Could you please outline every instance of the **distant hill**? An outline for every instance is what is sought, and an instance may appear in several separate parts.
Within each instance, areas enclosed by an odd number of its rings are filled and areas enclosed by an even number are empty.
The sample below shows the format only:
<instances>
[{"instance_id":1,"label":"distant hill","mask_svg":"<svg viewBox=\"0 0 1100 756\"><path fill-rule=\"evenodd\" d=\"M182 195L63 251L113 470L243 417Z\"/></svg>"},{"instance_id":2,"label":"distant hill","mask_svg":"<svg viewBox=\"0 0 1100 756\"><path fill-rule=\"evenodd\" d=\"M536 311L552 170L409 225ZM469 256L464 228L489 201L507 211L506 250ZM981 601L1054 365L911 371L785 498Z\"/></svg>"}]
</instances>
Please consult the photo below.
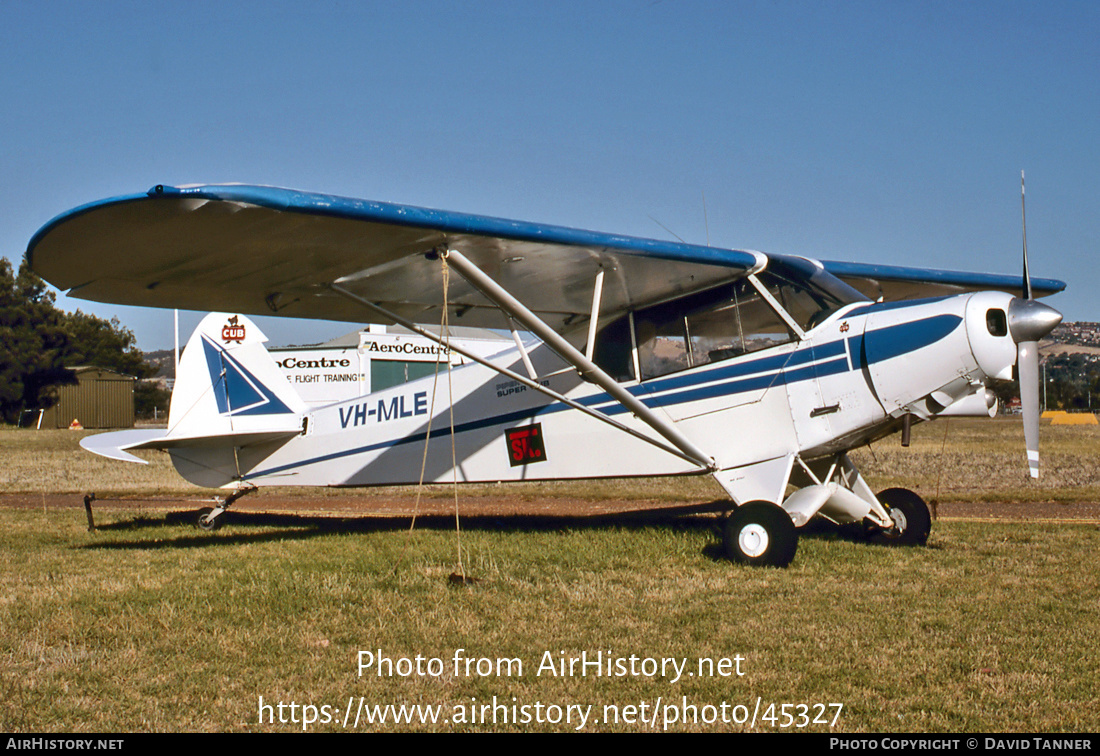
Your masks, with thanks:
<instances>
[{"instance_id":1,"label":"distant hill","mask_svg":"<svg viewBox=\"0 0 1100 756\"><path fill-rule=\"evenodd\" d=\"M155 379L174 379L174 350L170 349L148 352L144 353L145 362L156 367L157 371L153 377Z\"/></svg>"},{"instance_id":2,"label":"distant hill","mask_svg":"<svg viewBox=\"0 0 1100 756\"><path fill-rule=\"evenodd\" d=\"M1065 322L1056 327L1048 337L1049 341L1062 345L1100 348L1100 323L1084 321Z\"/></svg>"},{"instance_id":3,"label":"distant hill","mask_svg":"<svg viewBox=\"0 0 1100 756\"><path fill-rule=\"evenodd\" d=\"M1088 363L1100 359L1100 323L1083 321L1062 323L1053 330L1049 336L1040 343L1040 353L1045 356L1083 355Z\"/></svg>"},{"instance_id":4,"label":"distant hill","mask_svg":"<svg viewBox=\"0 0 1100 756\"><path fill-rule=\"evenodd\" d=\"M1073 344L1061 344L1054 342L1044 342L1040 344L1040 351L1043 356L1049 355L1076 354L1100 356L1100 347L1094 346L1084 346Z\"/></svg>"}]
</instances>

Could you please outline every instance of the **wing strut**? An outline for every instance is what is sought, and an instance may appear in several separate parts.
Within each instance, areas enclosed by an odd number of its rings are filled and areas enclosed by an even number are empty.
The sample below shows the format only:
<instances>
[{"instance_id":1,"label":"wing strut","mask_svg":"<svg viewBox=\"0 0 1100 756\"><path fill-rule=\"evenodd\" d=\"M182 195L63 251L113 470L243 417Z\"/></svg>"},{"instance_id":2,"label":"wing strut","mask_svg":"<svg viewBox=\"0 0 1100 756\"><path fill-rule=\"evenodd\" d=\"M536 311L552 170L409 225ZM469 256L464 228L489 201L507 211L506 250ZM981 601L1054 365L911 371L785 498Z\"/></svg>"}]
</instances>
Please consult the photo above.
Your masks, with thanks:
<instances>
[{"instance_id":1,"label":"wing strut","mask_svg":"<svg viewBox=\"0 0 1100 756\"><path fill-rule=\"evenodd\" d=\"M538 376L537 372L533 366L528 353L524 344L516 329L514 321L509 317L509 329L514 342L522 358L522 360L529 376L533 380L537 380Z\"/></svg>"},{"instance_id":2,"label":"wing strut","mask_svg":"<svg viewBox=\"0 0 1100 756\"><path fill-rule=\"evenodd\" d=\"M590 361L594 355L595 340L597 333L604 278L604 271L602 266L596 276L594 287L592 308L590 317L589 326L585 355Z\"/></svg>"},{"instance_id":3,"label":"wing strut","mask_svg":"<svg viewBox=\"0 0 1100 756\"><path fill-rule=\"evenodd\" d=\"M493 363L465 349L452 341L449 345L442 336L433 333L379 305L355 294L336 283L328 285L333 291L434 342L528 387L567 405L639 439L651 444L692 464L699 464L699 462L678 449L646 435L615 420L600 412L579 403L537 382L513 371ZM521 345L521 353L529 365L529 360ZM709 469L710 465L701 465ZM532 374L534 369L530 367Z\"/></svg>"},{"instance_id":4,"label":"wing strut","mask_svg":"<svg viewBox=\"0 0 1100 756\"><path fill-rule=\"evenodd\" d=\"M506 313L532 332L567 362L575 367L583 378L594 383L676 447L691 461L711 471L717 469L714 460L703 452L666 420L659 416L589 359L457 250L449 249L445 253L446 259L466 281Z\"/></svg>"}]
</instances>

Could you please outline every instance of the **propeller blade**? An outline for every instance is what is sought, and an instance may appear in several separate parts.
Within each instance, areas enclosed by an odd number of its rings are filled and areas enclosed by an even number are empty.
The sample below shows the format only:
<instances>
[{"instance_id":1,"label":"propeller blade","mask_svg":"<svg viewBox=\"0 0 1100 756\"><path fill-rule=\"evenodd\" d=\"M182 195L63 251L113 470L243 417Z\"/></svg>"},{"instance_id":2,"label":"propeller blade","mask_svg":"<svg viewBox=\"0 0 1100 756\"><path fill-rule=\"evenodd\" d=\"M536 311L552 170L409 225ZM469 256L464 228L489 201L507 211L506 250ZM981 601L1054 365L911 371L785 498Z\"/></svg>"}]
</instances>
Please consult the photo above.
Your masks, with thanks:
<instances>
[{"instance_id":1,"label":"propeller blade","mask_svg":"<svg viewBox=\"0 0 1100 756\"><path fill-rule=\"evenodd\" d=\"M1039 475L1039 386L1038 341L1023 341L1017 344L1018 357L1017 362L1020 392L1024 424L1025 441L1030 476L1037 479Z\"/></svg>"},{"instance_id":2,"label":"propeller blade","mask_svg":"<svg viewBox=\"0 0 1100 756\"><path fill-rule=\"evenodd\" d=\"M1025 441L1030 477L1036 480L1039 476L1039 359L1038 341L1062 321L1062 315L1058 311L1034 300L1029 271L1027 245L1024 171L1021 171L1021 214L1023 237L1023 250L1022 299L1015 299L1010 303L1008 315L1010 332L1017 345L1017 370L1024 423Z\"/></svg>"},{"instance_id":3,"label":"propeller blade","mask_svg":"<svg viewBox=\"0 0 1100 756\"><path fill-rule=\"evenodd\" d=\"M1062 321L1062 315L1058 311L1034 299L1016 299L1011 301L1008 310L1008 325L1010 334L1017 345L1017 370L1024 421L1025 438L1030 476L1038 479L1039 409L1039 388L1038 341Z\"/></svg>"},{"instance_id":4,"label":"propeller blade","mask_svg":"<svg viewBox=\"0 0 1100 756\"><path fill-rule=\"evenodd\" d=\"M1021 209L1023 232L1023 298L1027 300L1033 299L1031 283L1029 271L1027 246L1026 231L1026 217L1025 198L1024 171L1021 171Z\"/></svg>"}]
</instances>

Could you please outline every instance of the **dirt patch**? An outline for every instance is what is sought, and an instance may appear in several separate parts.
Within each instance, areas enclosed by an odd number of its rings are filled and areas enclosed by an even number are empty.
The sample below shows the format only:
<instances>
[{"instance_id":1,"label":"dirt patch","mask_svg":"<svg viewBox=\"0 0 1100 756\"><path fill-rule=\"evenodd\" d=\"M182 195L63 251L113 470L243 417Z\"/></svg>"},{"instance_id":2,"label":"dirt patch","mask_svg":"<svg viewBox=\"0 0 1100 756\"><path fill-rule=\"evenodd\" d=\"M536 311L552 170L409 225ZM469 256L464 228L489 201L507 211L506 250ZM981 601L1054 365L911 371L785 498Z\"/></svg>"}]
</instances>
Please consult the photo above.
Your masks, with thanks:
<instances>
[{"instance_id":1,"label":"dirt patch","mask_svg":"<svg viewBox=\"0 0 1100 756\"><path fill-rule=\"evenodd\" d=\"M529 498L517 496L464 496L460 494L458 506L462 517L601 517L649 513L684 515L724 511L727 502L674 503L638 500L586 500L574 498ZM418 515L439 517L454 514L454 499L437 497L423 498L418 505L414 496L278 496L261 494L244 497L233 505L231 511L242 513L296 513L316 515L393 517ZM1100 521L1100 502L1055 503L987 502L947 502L933 506L935 516L944 519L979 519ZM180 510L189 511L213 505L208 498L133 497L96 500L92 508L168 511ZM0 494L0 509L40 508L49 509L82 508L85 500L81 495Z\"/></svg>"}]
</instances>

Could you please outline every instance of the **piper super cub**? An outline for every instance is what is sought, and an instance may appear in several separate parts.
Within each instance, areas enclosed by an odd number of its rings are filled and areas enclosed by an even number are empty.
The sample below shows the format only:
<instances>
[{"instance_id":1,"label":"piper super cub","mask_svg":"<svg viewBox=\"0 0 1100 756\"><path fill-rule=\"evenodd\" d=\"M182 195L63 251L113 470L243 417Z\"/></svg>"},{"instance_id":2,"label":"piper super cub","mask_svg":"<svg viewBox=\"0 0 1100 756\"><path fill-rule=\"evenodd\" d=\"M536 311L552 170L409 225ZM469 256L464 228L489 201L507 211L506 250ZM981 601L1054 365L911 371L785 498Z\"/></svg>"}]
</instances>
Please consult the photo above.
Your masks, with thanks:
<instances>
[{"instance_id":1,"label":"piper super cub","mask_svg":"<svg viewBox=\"0 0 1100 756\"><path fill-rule=\"evenodd\" d=\"M265 187L213 185L174 188L158 185L148 192L94 202L54 218L31 239L26 255L34 271L73 297L127 305L212 310L189 340L173 395L167 430L134 430L88 437L83 446L110 457L141 462L129 449L166 449L179 473L195 484L233 492L200 522L207 529L236 497L257 486L365 486L386 484L712 474L732 500L724 528L724 549L733 560L762 565L788 565L797 551L798 530L815 517L856 524L902 543L924 544L931 528L927 505L904 488L873 492L846 454L855 447L941 415L994 415L997 405L987 383L1020 374L1029 471L1038 476L1037 341L1061 321L1061 314L1033 298L1063 290L1062 281L1030 279L1025 261L1022 277L845 263L668 242ZM446 346L448 339L420 327L427 323L511 329L516 346L487 359L448 345L470 361L443 379L428 377L320 408L307 408L263 347L264 336L245 313L402 325Z\"/></svg>"}]
</instances>

